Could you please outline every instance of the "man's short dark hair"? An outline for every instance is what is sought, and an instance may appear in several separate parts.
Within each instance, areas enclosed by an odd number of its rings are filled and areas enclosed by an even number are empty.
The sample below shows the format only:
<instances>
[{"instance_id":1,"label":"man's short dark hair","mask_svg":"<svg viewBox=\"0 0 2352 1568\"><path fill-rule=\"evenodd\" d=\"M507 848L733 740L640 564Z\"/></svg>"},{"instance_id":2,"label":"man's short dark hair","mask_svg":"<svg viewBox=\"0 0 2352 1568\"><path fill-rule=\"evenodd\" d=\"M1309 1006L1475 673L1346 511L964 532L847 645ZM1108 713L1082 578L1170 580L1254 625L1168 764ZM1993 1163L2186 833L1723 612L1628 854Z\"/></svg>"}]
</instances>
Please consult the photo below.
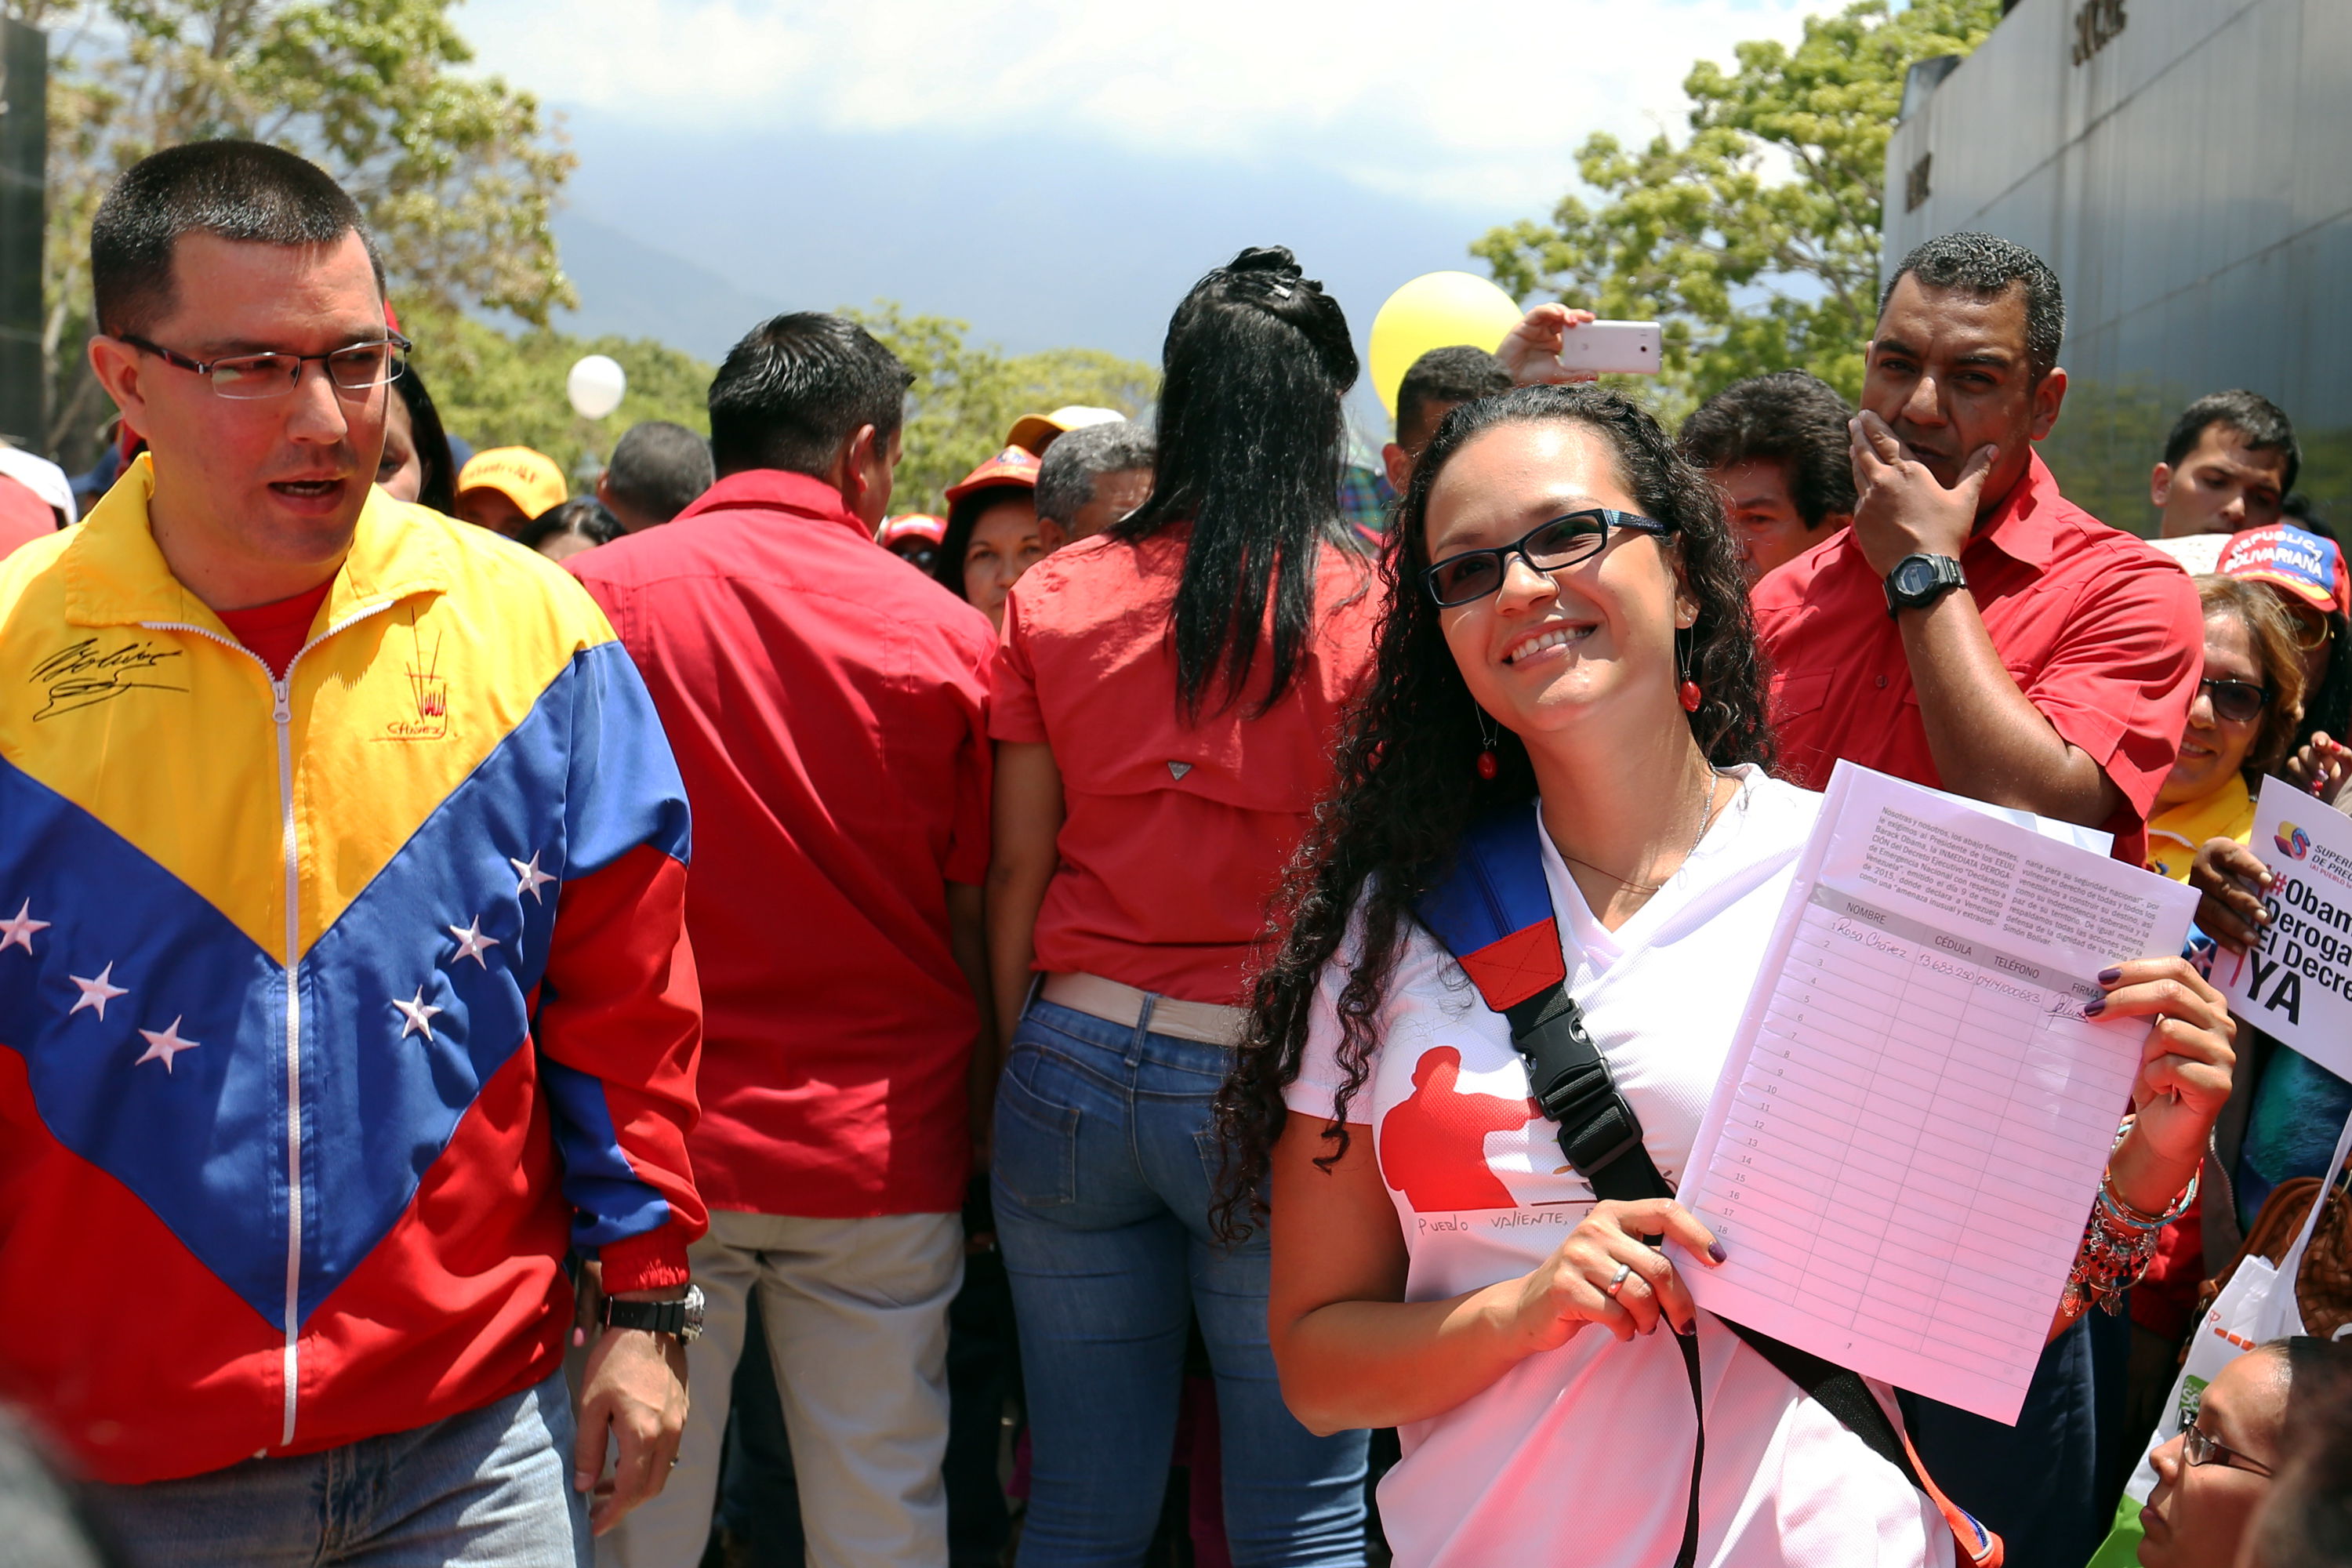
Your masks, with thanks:
<instances>
[{"instance_id":1,"label":"man's short dark hair","mask_svg":"<svg viewBox=\"0 0 2352 1568\"><path fill-rule=\"evenodd\" d=\"M1055 437L1042 458L1034 501L1039 517L1068 526L1081 509L1094 499L1096 482L1101 475L1132 469L1151 470L1156 461L1156 443L1151 430L1135 422L1123 420L1077 428Z\"/></svg>"},{"instance_id":2,"label":"man's short dark hair","mask_svg":"<svg viewBox=\"0 0 2352 1568\"><path fill-rule=\"evenodd\" d=\"M1818 529L1831 515L1851 515L1857 506L1847 425L1853 412L1830 385L1807 373L1788 369L1737 383L1710 398L1685 419L1678 439L1684 457L1698 468L1713 470L1753 460L1778 464L1793 502L1807 529Z\"/></svg>"},{"instance_id":3,"label":"man's short dark hair","mask_svg":"<svg viewBox=\"0 0 2352 1568\"><path fill-rule=\"evenodd\" d=\"M669 521L709 488L716 478L709 443L697 432L670 421L646 421L634 426L618 439L604 478L613 498L634 510L658 521Z\"/></svg>"},{"instance_id":4,"label":"man's short dark hair","mask_svg":"<svg viewBox=\"0 0 2352 1568\"><path fill-rule=\"evenodd\" d=\"M2250 451L2277 451L2285 454L2285 467L2281 491L2291 491L2300 472L2300 447L2286 413L2261 395L2246 389L2232 389L2208 395L2194 401L2179 416L2164 445L2163 462L2174 469L2195 450L2208 428L2218 424L2236 434Z\"/></svg>"},{"instance_id":5,"label":"man's short dark hair","mask_svg":"<svg viewBox=\"0 0 2352 1568\"><path fill-rule=\"evenodd\" d=\"M1456 405L1511 390L1511 376L1495 354L1466 345L1436 348L1424 353L1409 367L1400 384L1396 402L1396 429L1401 442L1409 431L1425 440L1434 421L1423 417L1431 405Z\"/></svg>"},{"instance_id":6,"label":"man's short dark hair","mask_svg":"<svg viewBox=\"0 0 2352 1568\"><path fill-rule=\"evenodd\" d=\"M295 153L256 142L216 139L163 149L140 161L115 181L94 216L89 254L98 324L108 335L142 334L175 307L173 259L181 237L198 232L233 241L290 247L331 247L356 231L366 247L380 293L383 285L383 263L356 204L329 174Z\"/></svg>"},{"instance_id":7,"label":"man's short dark hair","mask_svg":"<svg viewBox=\"0 0 2352 1568\"><path fill-rule=\"evenodd\" d=\"M1882 293L1878 308L1881 318L1896 284L1906 275L1915 276L1923 287L1968 292L1981 300L1999 299L2014 284L2024 289L2027 356L2031 378L2037 383L2056 366L2063 343L2065 322L2063 295L2056 275L2037 255L2021 245L1981 232L1961 232L1929 239L1906 255Z\"/></svg>"},{"instance_id":8,"label":"man's short dark hair","mask_svg":"<svg viewBox=\"0 0 2352 1568\"><path fill-rule=\"evenodd\" d=\"M863 327L835 314L810 311L776 316L756 327L730 350L711 384L709 397L712 453L718 476L764 468L822 476L860 426L873 425L878 440L886 441L899 428L912 374L893 353Z\"/></svg>"}]
</instances>

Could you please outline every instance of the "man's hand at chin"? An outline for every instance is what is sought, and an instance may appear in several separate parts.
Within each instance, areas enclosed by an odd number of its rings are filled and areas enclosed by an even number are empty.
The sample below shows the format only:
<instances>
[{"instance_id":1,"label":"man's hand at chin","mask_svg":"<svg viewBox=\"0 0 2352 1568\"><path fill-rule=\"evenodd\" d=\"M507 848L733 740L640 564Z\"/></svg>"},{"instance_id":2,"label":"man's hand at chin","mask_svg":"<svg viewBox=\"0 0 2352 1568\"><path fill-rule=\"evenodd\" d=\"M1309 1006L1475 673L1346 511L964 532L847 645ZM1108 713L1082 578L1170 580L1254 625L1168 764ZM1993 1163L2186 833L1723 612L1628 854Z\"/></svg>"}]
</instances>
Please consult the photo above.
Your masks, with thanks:
<instances>
[{"instance_id":1,"label":"man's hand at chin","mask_svg":"<svg viewBox=\"0 0 2352 1568\"><path fill-rule=\"evenodd\" d=\"M1952 484L1948 486L1902 442L1877 415L1864 411L1850 422L1851 446L1859 497L1853 525L1856 541L1872 570L1883 577L1906 557L1916 554L1959 557L1974 530L1984 488L1999 449L1988 444L1969 454Z\"/></svg>"}]
</instances>

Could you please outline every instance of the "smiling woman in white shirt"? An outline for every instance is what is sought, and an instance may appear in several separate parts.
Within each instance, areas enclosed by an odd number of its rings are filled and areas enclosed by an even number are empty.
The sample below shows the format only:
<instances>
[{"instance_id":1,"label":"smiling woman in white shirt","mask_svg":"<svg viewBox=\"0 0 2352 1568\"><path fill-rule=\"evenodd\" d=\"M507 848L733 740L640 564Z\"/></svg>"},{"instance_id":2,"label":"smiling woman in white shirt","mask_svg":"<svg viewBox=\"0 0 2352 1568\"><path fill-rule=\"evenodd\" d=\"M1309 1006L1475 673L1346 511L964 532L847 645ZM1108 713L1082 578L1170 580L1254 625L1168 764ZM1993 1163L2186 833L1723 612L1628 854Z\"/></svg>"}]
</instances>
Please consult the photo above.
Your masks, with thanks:
<instances>
[{"instance_id":1,"label":"smiling woman in white shirt","mask_svg":"<svg viewBox=\"0 0 2352 1568\"><path fill-rule=\"evenodd\" d=\"M1404 1457L1381 1488L1382 1524L1403 1568L1571 1560L1581 1567L1948 1564L1968 1529L1725 1324L1695 1307L1658 1235L1705 1259L1717 1239L1669 1198L1597 1203L1535 1100L1510 1029L1412 911L1454 865L1471 825L1496 813L1534 816L1530 847L1559 930L1566 984L1666 1184L1680 1177L1820 799L1771 777L1762 670L1718 500L1644 412L1598 388L1533 387L1462 407L1440 426L1402 508L1374 684L1339 759L1339 787L1286 890L1281 945L1257 987L1253 1037L1222 1098L1228 1231L1272 1219L1271 1339L1288 1405L1312 1430L1398 1426ZM2163 958L2110 969L2090 1012L2147 1033L2131 1123L2114 1150L2057 1331L2090 1299L2112 1307L2161 1218L2184 1196L2229 1084L2231 1026L2220 997L2183 963ZM1704 1415L1704 1472L1691 1510L1694 1447Z\"/></svg>"}]
</instances>

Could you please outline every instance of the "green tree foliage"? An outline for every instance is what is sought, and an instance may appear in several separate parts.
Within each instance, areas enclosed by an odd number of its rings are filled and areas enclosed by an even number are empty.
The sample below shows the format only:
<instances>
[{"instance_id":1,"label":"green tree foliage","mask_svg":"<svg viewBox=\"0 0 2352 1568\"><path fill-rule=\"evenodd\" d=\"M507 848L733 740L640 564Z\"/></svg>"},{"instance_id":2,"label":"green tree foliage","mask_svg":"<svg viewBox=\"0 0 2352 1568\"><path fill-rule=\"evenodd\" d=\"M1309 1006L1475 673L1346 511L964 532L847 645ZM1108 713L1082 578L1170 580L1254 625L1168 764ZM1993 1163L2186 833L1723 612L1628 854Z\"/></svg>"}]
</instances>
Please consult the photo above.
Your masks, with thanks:
<instances>
[{"instance_id":1,"label":"green tree foliage","mask_svg":"<svg viewBox=\"0 0 2352 1568\"><path fill-rule=\"evenodd\" d=\"M479 306L543 327L552 308L573 302L549 226L550 209L573 162L550 132L535 100L496 79L464 73L472 54L449 17L455 0L0 0L0 13L50 32L49 222L45 245L45 347L51 369L49 444L75 462L86 457L108 407L83 362L89 311L88 231L98 203L117 173L157 148L204 137L247 136L286 146L320 163L355 195L383 247L394 284L407 295L446 309Z\"/></svg>"},{"instance_id":2,"label":"green tree foliage","mask_svg":"<svg viewBox=\"0 0 2352 1568\"><path fill-rule=\"evenodd\" d=\"M708 434L707 395L714 367L657 342L607 336L590 339L542 327L510 335L479 320L422 301L396 299L404 333L419 345L415 360L447 430L478 448L520 444L545 452L574 476L601 464L621 432L644 420L667 420ZM628 381L620 408L602 421L588 422L571 411L565 387L569 370L582 356L603 353L621 363Z\"/></svg>"},{"instance_id":3,"label":"green tree foliage","mask_svg":"<svg viewBox=\"0 0 2352 1568\"><path fill-rule=\"evenodd\" d=\"M908 314L896 302L879 300L867 310L845 310L893 350L915 374L892 508L897 511L943 511L945 489L1003 447L1007 431L1017 417L1075 403L1117 409L1131 417L1139 416L1157 395L1158 373L1146 364L1089 349L1061 349L1010 357L995 347L967 344L968 323L954 319Z\"/></svg>"},{"instance_id":4,"label":"green tree foliage","mask_svg":"<svg viewBox=\"0 0 2352 1568\"><path fill-rule=\"evenodd\" d=\"M1814 372L1851 398L1860 393L1863 347L1874 322L1886 147L1909 65L1922 58L1970 52L2000 18L2000 0L1916 0L1897 12L1888 0L1853 0L1840 16L1809 19L1794 50L1771 41L1738 44L1733 72L1700 60L1685 79L1691 133L1678 144L1664 134L1637 149L1598 132L1580 151L1580 174L1600 197L1597 206L1565 195L1547 223L1527 220L1493 230L1470 247L1517 298L1548 295L1611 318L1656 319L1665 325L1664 402L1689 402L1745 376L1790 366Z\"/></svg>"},{"instance_id":5,"label":"green tree foliage","mask_svg":"<svg viewBox=\"0 0 2352 1568\"><path fill-rule=\"evenodd\" d=\"M402 300L403 329L419 346L416 361L448 429L479 447L520 444L547 452L572 472L606 455L620 431L639 421L664 418L708 434L707 395L715 367L656 342L606 337L591 339L544 328L510 335L471 317ZM1139 416L1156 395L1157 376L1150 367L1092 350L1063 349L1017 356L967 343L964 321L908 312L886 300L862 310L845 310L896 352L914 374L893 510L943 510L943 489L999 449L1016 417L1073 403L1107 406ZM571 364L588 353L605 353L623 365L629 386L621 408L600 423L583 420L570 411L563 386Z\"/></svg>"}]
</instances>

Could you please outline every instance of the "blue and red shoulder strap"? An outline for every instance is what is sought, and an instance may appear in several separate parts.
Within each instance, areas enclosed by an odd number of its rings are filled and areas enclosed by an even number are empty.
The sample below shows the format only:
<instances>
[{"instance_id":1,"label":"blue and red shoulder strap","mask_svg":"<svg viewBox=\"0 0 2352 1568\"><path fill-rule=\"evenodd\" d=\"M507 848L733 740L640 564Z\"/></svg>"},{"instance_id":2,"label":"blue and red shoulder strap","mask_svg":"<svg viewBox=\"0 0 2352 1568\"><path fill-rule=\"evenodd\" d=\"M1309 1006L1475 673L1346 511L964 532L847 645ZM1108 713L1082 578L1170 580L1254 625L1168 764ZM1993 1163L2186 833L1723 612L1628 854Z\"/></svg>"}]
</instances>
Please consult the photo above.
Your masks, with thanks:
<instances>
[{"instance_id":1,"label":"blue and red shoulder strap","mask_svg":"<svg viewBox=\"0 0 2352 1568\"><path fill-rule=\"evenodd\" d=\"M1466 834L1453 872L1416 902L1416 914L1462 966L1490 1009L1504 1016L1528 1069L1532 1095L1558 1127L1561 1150L1600 1198L1628 1202L1673 1194L1643 1147L1638 1117L1616 1089L1607 1063L1591 1041L1577 1005L1566 991L1563 951L1543 867L1539 818L1530 804L1495 813L1478 820Z\"/></svg>"},{"instance_id":2,"label":"blue and red shoulder strap","mask_svg":"<svg viewBox=\"0 0 2352 1568\"><path fill-rule=\"evenodd\" d=\"M1483 816L1466 832L1452 870L1415 901L1415 915L1464 969L1489 1009L1506 1017L1537 1101L1556 1124L1562 1152L1600 1199L1626 1202L1674 1194L1644 1148L1638 1116L1622 1096L1566 988L1564 954L1543 864L1539 815L1528 802ZM1910 1442L1855 1373L1727 1320L1719 1320L1838 1419L1938 1506L1955 1540L1959 1561L1972 1568L2002 1568L2003 1541L1948 1499L1926 1471ZM1695 1563L1706 1428L1695 1337L1679 1337L1699 1422L1678 1568Z\"/></svg>"}]
</instances>

